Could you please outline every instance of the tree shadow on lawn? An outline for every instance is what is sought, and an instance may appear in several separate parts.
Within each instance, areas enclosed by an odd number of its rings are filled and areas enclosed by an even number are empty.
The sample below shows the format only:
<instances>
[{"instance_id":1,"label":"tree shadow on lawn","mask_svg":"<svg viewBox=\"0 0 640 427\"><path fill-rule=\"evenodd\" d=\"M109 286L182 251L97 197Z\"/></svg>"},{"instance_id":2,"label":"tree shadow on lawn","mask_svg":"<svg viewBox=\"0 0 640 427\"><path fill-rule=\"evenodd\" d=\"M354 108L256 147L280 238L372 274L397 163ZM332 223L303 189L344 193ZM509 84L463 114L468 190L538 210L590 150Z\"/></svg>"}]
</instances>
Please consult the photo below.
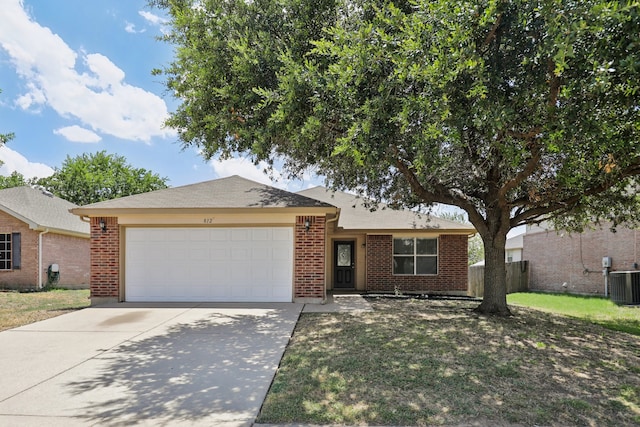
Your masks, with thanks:
<instances>
[{"instance_id":1,"label":"tree shadow on lawn","mask_svg":"<svg viewBox=\"0 0 640 427\"><path fill-rule=\"evenodd\" d=\"M297 422L376 425L456 425L484 420L490 425L517 423L527 425L637 425L640 421L640 338L610 331L589 323L516 307L514 317L505 319L479 316L472 313L473 304L425 301L381 301L374 304L374 312L352 316L341 314L305 314L300 320L258 421L263 422Z\"/></svg>"},{"instance_id":2,"label":"tree shadow on lawn","mask_svg":"<svg viewBox=\"0 0 640 427\"><path fill-rule=\"evenodd\" d=\"M84 417L102 425L130 425L145 420L168 425L178 421L192 421L202 420L210 425L226 421L253 421L263 400L290 334L291 322L282 321L276 309L262 315L238 315L214 313L196 322L171 326L166 331L118 346L97 358L98 369L81 380L68 384L74 395L87 402Z\"/></svg>"}]
</instances>

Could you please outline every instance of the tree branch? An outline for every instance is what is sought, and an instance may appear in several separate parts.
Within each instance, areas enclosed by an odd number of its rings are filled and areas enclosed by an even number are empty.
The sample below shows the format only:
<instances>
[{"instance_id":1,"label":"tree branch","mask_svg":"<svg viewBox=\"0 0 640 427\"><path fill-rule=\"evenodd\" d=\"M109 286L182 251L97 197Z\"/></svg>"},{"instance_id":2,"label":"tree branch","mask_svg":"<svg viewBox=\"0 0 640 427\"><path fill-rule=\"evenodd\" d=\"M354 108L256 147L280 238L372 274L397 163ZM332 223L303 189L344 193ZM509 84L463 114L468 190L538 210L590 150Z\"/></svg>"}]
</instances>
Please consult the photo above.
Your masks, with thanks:
<instances>
[{"instance_id":1,"label":"tree branch","mask_svg":"<svg viewBox=\"0 0 640 427\"><path fill-rule=\"evenodd\" d=\"M497 18L483 42L482 45L483 48L487 48L490 43L497 37L497 32L502 20L502 13L498 14Z\"/></svg>"},{"instance_id":2,"label":"tree branch","mask_svg":"<svg viewBox=\"0 0 640 427\"><path fill-rule=\"evenodd\" d=\"M507 194L518 186L538 168L542 153L540 145L532 141L528 144L531 148L531 156L523 169L519 172L510 180L505 183L499 191L499 196L501 199L506 198ZM534 129L525 135L532 135L528 137L534 139L539 132L539 128L537 131Z\"/></svg>"},{"instance_id":3,"label":"tree branch","mask_svg":"<svg viewBox=\"0 0 640 427\"><path fill-rule=\"evenodd\" d=\"M547 215L567 213L576 208L585 196L592 196L604 192L619 182L619 180L639 175L640 173L640 157L638 157L617 175L615 180L612 179L604 181L595 182L587 188L576 190L580 192L561 200L546 204L532 204L532 208L527 210L521 209L519 214L513 216L511 220L512 226L520 225L528 222L532 219ZM556 188L555 191L558 192L562 189Z\"/></svg>"},{"instance_id":4,"label":"tree branch","mask_svg":"<svg viewBox=\"0 0 640 427\"><path fill-rule=\"evenodd\" d=\"M452 195L450 189L437 182L431 182L430 185L435 188L436 192L430 192L425 189L414 172L411 169L402 159L397 147L391 146L395 156L395 162L398 169L408 182L414 192L423 200L428 203L441 203L456 206L466 211L472 224L482 233L487 231L485 220L472 203L462 197Z\"/></svg>"},{"instance_id":5,"label":"tree branch","mask_svg":"<svg viewBox=\"0 0 640 427\"><path fill-rule=\"evenodd\" d=\"M549 94L548 107L556 107L561 85L560 78L555 73L555 64L553 60L549 59L547 64L548 66L548 72L550 76L549 85Z\"/></svg>"}]
</instances>

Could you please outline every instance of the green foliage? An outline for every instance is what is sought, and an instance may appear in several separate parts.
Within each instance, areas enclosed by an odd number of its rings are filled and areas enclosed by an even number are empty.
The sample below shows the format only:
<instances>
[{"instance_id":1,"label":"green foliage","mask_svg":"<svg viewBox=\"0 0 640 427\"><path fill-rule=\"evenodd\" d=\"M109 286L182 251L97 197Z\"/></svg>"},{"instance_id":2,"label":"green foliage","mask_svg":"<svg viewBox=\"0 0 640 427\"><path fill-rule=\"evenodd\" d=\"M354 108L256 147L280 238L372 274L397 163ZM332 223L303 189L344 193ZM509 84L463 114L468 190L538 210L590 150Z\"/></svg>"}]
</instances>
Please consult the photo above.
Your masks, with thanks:
<instances>
[{"instance_id":1,"label":"green foliage","mask_svg":"<svg viewBox=\"0 0 640 427\"><path fill-rule=\"evenodd\" d=\"M23 186L31 184L31 180L27 180L23 175L16 171L14 171L8 176L0 176L0 189L3 189Z\"/></svg>"},{"instance_id":2,"label":"green foliage","mask_svg":"<svg viewBox=\"0 0 640 427\"><path fill-rule=\"evenodd\" d=\"M468 264L472 265L484 259L484 248L482 239L479 234L475 234L469 239L468 246Z\"/></svg>"},{"instance_id":3,"label":"green foliage","mask_svg":"<svg viewBox=\"0 0 640 427\"><path fill-rule=\"evenodd\" d=\"M122 156L114 154L107 154L105 150L92 154L83 154L72 158L68 155L60 168L55 168L55 173L50 177L38 179L37 183L44 186L55 195L78 205L83 205L130 195L167 188L166 179L143 168L136 168L126 163L126 159Z\"/></svg>"},{"instance_id":4,"label":"green foliage","mask_svg":"<svg viewBox=\"0 0 640 427\"><path fill-rule=\"evenodd\" d=\"M3 145L9 141L14 138L15 135L12 133L9 133L5 134L0 134L0 145Z\"/></svg>"},{"instance_id":5,"label":"green foliage","mask_svg":"<svg viewBox=\"0 0 640 427\"><path fill-rule=\"evenodd\" d=\"M5 144L9 141L14 138L15 135L13 133L1 134L0 132L0 146ZM1 89L0 92L1 93L2 93ZM0 165L2 164L0 161Z\"/></svg>"},{"instance_id":6,"label":"green foliage","mask_svg":"<svg viewBox=\"0 0 640 427\"><path fill-rule=\"evenodd\" d=\"M173 30L163 39L176 47L176 59L163 70L168 90L183 102L166 123L177 129L184 146L197 146L205 157L249 152L256 161L284 158L286 172L297 176L309 168L325 176L331 188L356 190L396 206L412 207L440 203L461 207L483 238L490 281L485 284L485 302L506 310L503 269L505 236L512 227L561 217L564 225L578 228L585 222L604 218L615 223L636 220L640 211L631 183L640 170L640 1L568 0L410 0L393 3L370 0L325 0L307 3L300 0L212 0L197 2L186 0L151 0L151 4L167 9Z\"/></svg>"},{"instance_id":7,"label":"green foliage","mask_svg":"<svg viewBox=\"0 0 640 427\"><path fill-rule=\"evenodd\" d=\"M482 239L479 234L475 234L469 238L468 245L468 264L472 265L484 259L484 249ZM466 217L463 213L449 212L444 212L438 216L442 218L462 223L467 223Z\"/></svg>"}]
</instances>

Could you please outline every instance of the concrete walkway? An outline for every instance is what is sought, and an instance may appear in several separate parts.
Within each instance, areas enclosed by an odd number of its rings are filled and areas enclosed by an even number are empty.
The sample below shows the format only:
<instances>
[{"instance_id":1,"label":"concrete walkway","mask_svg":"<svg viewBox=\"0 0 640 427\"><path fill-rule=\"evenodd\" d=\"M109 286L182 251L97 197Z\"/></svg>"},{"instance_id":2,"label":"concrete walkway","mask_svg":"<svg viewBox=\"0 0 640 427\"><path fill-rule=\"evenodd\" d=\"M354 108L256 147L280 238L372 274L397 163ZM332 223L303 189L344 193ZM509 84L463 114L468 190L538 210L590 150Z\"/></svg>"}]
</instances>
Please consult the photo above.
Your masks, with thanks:
<instances>
[{"instance_id":1,"label":"concrete walkway","mask_svg":"<svg viewBox=\"0 0 640 427\"><path fill-rule=\"evenodd\" d=\"M121 426L128 425L163 426L251 426L257 415L303 306L290 304L123 304L89 308L44 321L0 333L0 426Z\"/></svg>"},{"instance_id":2,"label":"concrete walkway","mask_svg":"<svg viewBox=\"0 0 640 427\"><path fill-rule=\"evenodd\" d=\"M325 304L306 304L303 310L304 313L331 312L336 312L356 314L373 310L371 306L362 295L353 293L347 294L330 294L327 295L327 300Z\"/></svg>"}]
</instances>

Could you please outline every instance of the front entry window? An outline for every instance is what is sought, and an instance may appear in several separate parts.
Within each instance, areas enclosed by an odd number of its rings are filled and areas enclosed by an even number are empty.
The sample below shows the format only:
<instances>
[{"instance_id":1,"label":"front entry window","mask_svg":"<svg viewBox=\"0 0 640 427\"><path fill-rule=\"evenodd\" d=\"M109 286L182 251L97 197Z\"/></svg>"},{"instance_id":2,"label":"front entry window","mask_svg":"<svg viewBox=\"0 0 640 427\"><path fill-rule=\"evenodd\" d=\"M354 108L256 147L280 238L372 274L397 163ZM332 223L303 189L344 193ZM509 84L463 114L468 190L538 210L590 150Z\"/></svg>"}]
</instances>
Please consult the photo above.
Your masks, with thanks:
<instances>
[{"instance_id":1,"label":"front entry window","mask_svg":"<svg viewBox=\"0 0 640 427\"><path fill-rule=\"evenodd\" d=\"M355 274L354 251L354 241L336 241L334 244L334 289L355 289Z\"/></svg>"},{"instance_id":2,"label":"front entry window","mask_svg":"<svg viewBox=\"0 0 640 427\"><path fill-rule=\"evenodd\" d=\"M437 238L394 238L393 243L393 274L398 275L434 275L438 273L438 242Z\"/></svg>"},{"instance_id":3,"label":"front entry window","mask_svg":"<svg viewBox=\"0 0 640 427\"><path fill-rule=\"evenodd\" d=\"M2 233L0 236L0 270L12 270L12 233Z\"/></svg>"},{"instance_id":4,"label":"front entry window","mask_svg":"<svg viewBox=\"0 0 640 427\"><path fill-rule=\"evenodd\" d=\"M338 244L337 251L337 267L350 267L352 258L351 253L351 244Z\"/></svg>"}]
</instances>

